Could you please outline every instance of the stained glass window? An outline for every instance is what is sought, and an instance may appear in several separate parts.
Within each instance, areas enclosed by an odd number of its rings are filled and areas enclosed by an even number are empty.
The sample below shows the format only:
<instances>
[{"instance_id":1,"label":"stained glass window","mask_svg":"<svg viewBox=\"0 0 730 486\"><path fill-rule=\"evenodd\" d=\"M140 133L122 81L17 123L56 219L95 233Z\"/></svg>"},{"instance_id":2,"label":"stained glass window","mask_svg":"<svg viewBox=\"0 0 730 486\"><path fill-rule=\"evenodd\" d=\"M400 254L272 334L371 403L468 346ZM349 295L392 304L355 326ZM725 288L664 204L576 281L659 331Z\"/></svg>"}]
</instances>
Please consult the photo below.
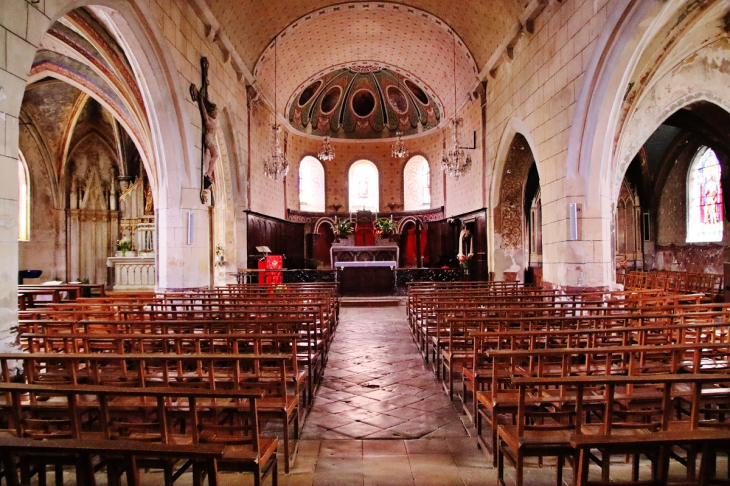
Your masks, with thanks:
<instances>
[{"instance_id":1,"label":"stained glass window","mask_svg":"<svg viewBox=\"0 0 730 486\"><path fill-rule=\"evenodd\" d=\"M404 209L407 210L429 209L431 204L430 183L430 167L427 160L423 157L418 155L411 158L406 165L404 169Z\"/></svg>"},{"instance_id":2,"label":"stained glass window","mask_svg":"<svg viewBox=\"0 0 730 486\"><path fill-rule=\"evenodd\" d=\"M30 216L30 193L28 169L23 155L19 151L18 158L18 211L18 239L21 241L29 241Z\"/></svg>"},{"instance_id":3,"label":"stained glass window","mask_svg":"<svg viewBox=\"0 0 730 486\"><path fill-rule=\"evenodd\" d=\"M325 178L324 169L321 163L315 157L308 156L301 160L299 171L299 188L300 210L304 211L319 212L324 212L325 208Z\"/></svg>"},{"instance_id":4,"label":"stained glass window","mask_svg":"<svg viewBox=\"0 0 730 486\"><path fill-rule=\"evenodd\" d=\"M723 198L721 182L721 165L714 151L707 147L701 147L697 153L690 167L688 179L688 209L687 242L718 242L723 240Z\"/></svg>"},{"instance_id":5,"label":"stained glass window","mask_svg":"<svg viewBox=\"0 0 730 486\"><path fill-rule=\"evenodd\" d=\"M365 160L360 160L351 165L349 172L349 211L363 210L378 211L379 203L379 196L378 169L372 162Z\"/></svg>"}]
</instances>

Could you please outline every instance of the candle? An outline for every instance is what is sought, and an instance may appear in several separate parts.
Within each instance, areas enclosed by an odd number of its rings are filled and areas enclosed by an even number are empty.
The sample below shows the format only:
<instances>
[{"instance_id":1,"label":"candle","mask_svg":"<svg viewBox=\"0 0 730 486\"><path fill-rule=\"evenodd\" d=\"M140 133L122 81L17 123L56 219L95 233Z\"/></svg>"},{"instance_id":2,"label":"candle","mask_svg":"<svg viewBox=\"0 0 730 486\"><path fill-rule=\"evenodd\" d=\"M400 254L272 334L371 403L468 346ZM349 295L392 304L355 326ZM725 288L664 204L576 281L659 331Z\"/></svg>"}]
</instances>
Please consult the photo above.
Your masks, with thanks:
<instances>
[{"instance_id":1,"label":"candle","mask_svg":"<svg viewBox=\"0 0 730 486\"><path fill-rule=\"evenodd\" d=\"M334 219L335 223L337 223L338 219L337 220L337 216L336 214Z\"/></svg>"}]
</instances>

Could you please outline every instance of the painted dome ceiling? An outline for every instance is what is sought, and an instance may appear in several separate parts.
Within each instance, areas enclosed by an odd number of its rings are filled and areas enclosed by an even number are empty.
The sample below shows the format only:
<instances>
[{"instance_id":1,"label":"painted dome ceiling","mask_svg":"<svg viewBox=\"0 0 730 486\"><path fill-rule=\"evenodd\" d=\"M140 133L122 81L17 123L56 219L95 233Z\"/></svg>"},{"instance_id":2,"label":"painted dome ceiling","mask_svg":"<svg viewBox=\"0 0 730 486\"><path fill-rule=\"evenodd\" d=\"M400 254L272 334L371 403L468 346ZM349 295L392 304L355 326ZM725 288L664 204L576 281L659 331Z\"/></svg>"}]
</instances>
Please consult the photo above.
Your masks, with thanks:
<instances>
[{"instance_id":1,"label":"painted dome ceiling","mask_svg":"<svg viewBox=\"0 0 730 486\"><path fill-rule=\"evenodd\" d=\"M339 69L329 73L309 84L296 94L289 104L288 119L294 129L304 133L320 136L328 135L333 138L358 139L371 139L395 137L397 132L409 135L425 132L437 126L441 118L441 111L434 99L417 83L386 68L359 66Z\"/></svg>"}]
</instances>

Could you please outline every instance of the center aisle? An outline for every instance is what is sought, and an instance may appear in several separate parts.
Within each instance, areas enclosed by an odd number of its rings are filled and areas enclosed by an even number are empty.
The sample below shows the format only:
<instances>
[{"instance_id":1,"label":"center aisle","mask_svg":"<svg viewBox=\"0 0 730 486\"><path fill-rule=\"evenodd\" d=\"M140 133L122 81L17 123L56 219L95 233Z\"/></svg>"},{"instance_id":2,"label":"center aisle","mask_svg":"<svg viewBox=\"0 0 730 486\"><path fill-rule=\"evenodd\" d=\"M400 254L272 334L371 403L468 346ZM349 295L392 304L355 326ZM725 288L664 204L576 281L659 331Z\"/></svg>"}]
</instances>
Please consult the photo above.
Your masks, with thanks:
<instances>
[{"instance_id":1,"label":"center aisle","mask_svg":"<svg viewBox=\"0 0 730 486\"><path fill-rule=\"evenodd\" d=\"M340 315L340 322L330 350L330 355L321 385L303 431L303 439L406 439L444 437L469 437L464 424L471 428L470 420L458 413L435 378L433 372L427 368L406 324L405 306L391 307L342 307Z\"/></svg>"},{"instance_id":2,"label":"center aisle","mask_svg":"<svg viewBox=\"0 0 730 486\"><path fill-rule=\"evenodd\" d=\"M425 365L408 329L404 306L364 308L342 307L339 323L321 385L304 428L297 458L290 474L279 476L279 484L286 486L370 486L379 485L442 486L487 485L496 484L496 471L478 448L468 419L457 412L430 370Z\"/></svg>"}]
</instances>

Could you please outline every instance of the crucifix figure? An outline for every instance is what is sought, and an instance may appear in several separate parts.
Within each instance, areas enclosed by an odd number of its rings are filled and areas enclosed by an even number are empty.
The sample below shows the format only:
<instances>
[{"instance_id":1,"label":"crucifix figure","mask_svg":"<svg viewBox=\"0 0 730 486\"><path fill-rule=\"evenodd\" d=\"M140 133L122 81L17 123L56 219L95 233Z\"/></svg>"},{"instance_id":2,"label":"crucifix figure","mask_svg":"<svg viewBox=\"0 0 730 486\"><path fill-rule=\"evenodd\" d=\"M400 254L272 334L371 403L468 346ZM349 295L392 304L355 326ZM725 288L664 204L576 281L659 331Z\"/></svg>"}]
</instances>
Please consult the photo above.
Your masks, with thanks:
<instances>
[{"instance_id":1,"label":"crucifix figure","mask_svg":"<svg viewBox=\"0 0 730 486\"><path fill-rule=\"evenodd\" d=\"M207 197L205 191L209 189L214 182L214 173L215 163L219 157L219 153L216 138L218 127L218 112L216 104L211 102L208 97L208 88L209 84L208 73L209 63L206 56L201 58L202 83L200 90L192 83L190 87L191 98L198 103L202 120L203 148L201 171L202 186L201 191L201 200L203 203L207 202Z\"/></svg>"}]
</instances>

